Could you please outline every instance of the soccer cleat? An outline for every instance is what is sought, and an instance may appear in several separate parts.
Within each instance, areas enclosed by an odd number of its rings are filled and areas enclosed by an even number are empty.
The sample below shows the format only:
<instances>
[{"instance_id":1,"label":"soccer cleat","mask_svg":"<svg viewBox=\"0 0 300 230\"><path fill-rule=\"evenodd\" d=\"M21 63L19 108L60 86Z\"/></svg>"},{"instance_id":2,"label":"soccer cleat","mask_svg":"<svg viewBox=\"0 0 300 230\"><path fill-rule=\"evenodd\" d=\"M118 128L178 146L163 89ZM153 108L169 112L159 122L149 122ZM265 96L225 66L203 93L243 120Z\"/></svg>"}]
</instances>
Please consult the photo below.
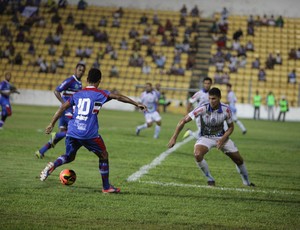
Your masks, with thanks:
<instances>
[{"instance_id":1,"label":"soccer cleat","mask_svg":"<svg viewBox=\"0 0 300 230\"><path fill-rule=\"evenodd\" d=\"M52 132L51 135L49 142L50 143L52 148L54 148L56 144L54 142L56 136L56 132Z\"/></svg>"},{"instance_id":2,"label":"soccer cleat","mask_svg":"<svg viewBox=\"0 0 300 230\"><path fill-rule=\"evenodd\" d=\"M120 193L120 188L115 188L114 186L110 185L111 186L107 189L102 189L102 193Z\"/></svg>"},{"instance_id":3,"label":"soccer cleat","mask_svg":"<svg viewBox=\"0 0 300 230\"><path fill-rule=\"evenodd\" d=\"M35 156L39 159L41 159L45 156L43 154L39 152L39 151L38 149L35 153Z\"/></svg>"},{"instance_id":4,"label":"soccer cleat","mask_svg":"<svg viewBox=\"0 0 300 230\"><path fill-rule=\"evenodd\" d=\"M207 184L208 182L208 186L215 186L215 181L208 181Z\"/></svg>"},{"instance_id":5,"label":"soccer cleat","mask_svg":"<svg viewBox=\"0 0 300 230\"><path fill-rule=\"evenodd\" d=\"M40 175L40 179L41 181L45 181L49 175L53 172L54 168L54 163L50 162L49 162L41 173Z\"/></svg>"},{"instance_id":6,"label":"soccer cleat","mask_svg":"<svg viewBox=\"0 0 300 230\"><path fill-rule=\"evenodd\" d=\"M257 186L253 183L248 184L247 186L251 187L255 187Z\"/></svg>"},{"instance_id":7,"label":"soccer cleat","mask_svg":"<svg viewBox=\"0 0 300 230\"><path fill-rule=\"evenodd\" d=\"M186 129L188 130L184 133L183 138L184 139L190 136L191 134L192 136L192 131L190 129Z\"/></svg>"},{"instance_id":8,"label":"soccer cleat","mask_svg":"<svg viewBox=\"0 0 300 230\"><path fill-rule=\"evenodd\" d=\"M136 135L138 136L140 132L140 130L137 126L136 131Z\"/></svg>"},{"instance_id":9,"label":"soccer cleat","mask_svg":"<svg viewBox=\"0 0 300 230\"><path fill-rule=\"evenodd\" d=\"M244 135L248 132L246 131L247 130L243 131L243 135Z\"/></svg>"}]
</instances>

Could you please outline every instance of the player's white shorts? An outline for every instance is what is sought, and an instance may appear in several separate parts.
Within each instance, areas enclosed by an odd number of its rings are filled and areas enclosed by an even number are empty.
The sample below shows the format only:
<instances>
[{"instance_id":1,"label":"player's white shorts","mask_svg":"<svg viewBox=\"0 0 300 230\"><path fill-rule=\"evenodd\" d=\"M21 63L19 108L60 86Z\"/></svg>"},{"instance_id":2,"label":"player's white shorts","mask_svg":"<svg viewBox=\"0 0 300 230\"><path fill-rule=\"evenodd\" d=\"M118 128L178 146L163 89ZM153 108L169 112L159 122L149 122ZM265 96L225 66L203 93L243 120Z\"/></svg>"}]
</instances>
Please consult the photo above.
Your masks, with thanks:
<instances>
[{"instance_id":1,"label":"player's white shorts","mask_svg":"<svg viewBox=\"0 0 300 230\"><path fill-rule=\"evenodd\" d=\"M222 137L206 137L202 136L196 141L195 146L198 145L202 145L206 146L209 150L212 148L217 146L217 140L218 140ZM228 139L225 143L225 144L221 150L222 152L226 153L230 153L237 152L238 150L234 143L231 139Z\"/></svg>"},{"instance_id":2,"label":"player's white shorts","mask_svg":"<svg viewBox=\"0 0 300 230\"><path fill-rule=\"evenodd\" d=\"M159 113L156 111L155 111L151 113L145 113L145 117L146 123L156 122L161 121L161 117Z\"/></svg>"}]
</instances>

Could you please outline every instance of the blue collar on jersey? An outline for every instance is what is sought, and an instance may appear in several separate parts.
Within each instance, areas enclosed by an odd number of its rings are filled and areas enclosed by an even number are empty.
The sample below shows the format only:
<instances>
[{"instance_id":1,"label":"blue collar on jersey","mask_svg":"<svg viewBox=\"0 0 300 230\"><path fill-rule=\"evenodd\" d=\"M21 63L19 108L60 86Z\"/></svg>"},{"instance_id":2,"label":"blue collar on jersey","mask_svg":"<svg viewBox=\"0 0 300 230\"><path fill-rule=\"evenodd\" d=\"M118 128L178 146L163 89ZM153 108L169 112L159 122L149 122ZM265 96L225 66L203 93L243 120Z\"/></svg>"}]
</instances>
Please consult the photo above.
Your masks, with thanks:
<instances>
[{"instance_id":1,"label":"blue collar on jersey","mask_svg":"<svg viewBox=\"0 0 300 230\"><path fill-rule=\"evenodd\" d=\"M202 92L206 93L210 90L207 91L203 88L202 87Z\"/></svg>"},{"instance_id":2,"label":"blue collar on jersey","mask_svg":"<svg viewBox=\"0 0 300 230\"><path fill-rule=\"evenodd\" d=\"M214 111L210 104L208 102L208 110L209 112L213 112ZM223 113L223 112L221 104L221 102L217 111L219 113Z\"/></svg>"}]
</instances>

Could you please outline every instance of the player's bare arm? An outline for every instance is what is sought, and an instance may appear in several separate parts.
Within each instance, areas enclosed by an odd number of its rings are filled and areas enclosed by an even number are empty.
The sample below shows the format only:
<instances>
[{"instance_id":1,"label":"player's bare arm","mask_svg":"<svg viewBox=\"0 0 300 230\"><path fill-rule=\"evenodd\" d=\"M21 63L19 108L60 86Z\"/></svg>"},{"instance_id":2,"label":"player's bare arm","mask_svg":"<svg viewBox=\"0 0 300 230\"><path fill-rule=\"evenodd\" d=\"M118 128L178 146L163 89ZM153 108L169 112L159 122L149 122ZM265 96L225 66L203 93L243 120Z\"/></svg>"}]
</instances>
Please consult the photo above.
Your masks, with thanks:
<instances>
[{"instance_id":1,"label":"player's bare arm","mask_svg":"<svg viewBox=\"0 0 300 230\"><path fill-rule=\"evenodd\" d=\"M122 102L125 103L131 104L137 107L143 111L147 110L147 107L144 105L140 103L138 103L126 96L121 94L111 93L109 96L110 99L114 99Z\"/></svg>"},{"instance_id":2,"label":"player's bare arm","mask_svg":"<svg viewBox=\"0 0 300 230\"><path fill-rule=\"evenodd\" d=\"M228 139L229 137L232 133L234 129L234 124L233 122L230 124L228 124L228 128L222 137L223 138L220 138L217 142L217 147L216 145L217 149L218 149L222 148L222 147Z\"/></svg>"},{"instance_id":3,"label":"player's bare arm","mask_svg":"<svg viewBox=\"0 0 300 230\"><path fill-rule=\"evenodd\" d=\"M62 97L60 92L56 90L55 89L54 93L57 98L61 103L62 104L64 104L64 101Z\"/></svg>"},{"instance_id":4,"label":"player's bare arm","mask_svg":"<svg viewBox=\"0 0 300 230\"><path fill-rule=\"evenodd\" d=\"M69 108L72 105L68 102L70 101L66 101L56 112L52 118L50 124L46 127L45 132L46 134L50 134L52 131L54 126L57 121L61 116L65 110Z\"/></svg>"},{"instance_id":5,"label":"player's bare arm","mask_svg":"<svg viewBox=\"0 0 300 230\"><path fill-rule=\"evenodd\" d=\"M184 127L186 123L190 122L192 120L190 116L188 115L187 114L184 118L179 121L179 123L178 123L173 135L170 140L167 146L169 147L167 148L172 148L176 143L177 138L180 133Z\"/></svg>"}]
</instances>

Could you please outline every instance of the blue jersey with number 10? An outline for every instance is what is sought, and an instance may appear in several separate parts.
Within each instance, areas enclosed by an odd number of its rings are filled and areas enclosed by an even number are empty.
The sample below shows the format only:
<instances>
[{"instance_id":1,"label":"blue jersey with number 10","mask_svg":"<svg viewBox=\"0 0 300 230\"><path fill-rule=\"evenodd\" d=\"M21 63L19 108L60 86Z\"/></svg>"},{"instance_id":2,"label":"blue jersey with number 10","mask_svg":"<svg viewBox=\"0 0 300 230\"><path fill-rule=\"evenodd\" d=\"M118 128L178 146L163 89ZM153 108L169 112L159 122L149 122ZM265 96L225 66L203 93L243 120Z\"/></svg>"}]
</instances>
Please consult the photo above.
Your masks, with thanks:
<instances>
[{"instance_id":1,"label":"blue jersey with number 10","mask_svg":"<svg viewBox=\"0 0 300 230\"><path fill-rule=\"evenodd\" d=\"M79 139L91 139L99 136L98 131L99 128L97 115L101 108L103 104L110 100L108 97L110 93L109 91L96 89L95 87L90 86L74 94L69 100L71 106L75 106L75 111L74 109L73 118L69 122L68 127L67 136L73 137Z\"/></svg>"}]
</instances>

